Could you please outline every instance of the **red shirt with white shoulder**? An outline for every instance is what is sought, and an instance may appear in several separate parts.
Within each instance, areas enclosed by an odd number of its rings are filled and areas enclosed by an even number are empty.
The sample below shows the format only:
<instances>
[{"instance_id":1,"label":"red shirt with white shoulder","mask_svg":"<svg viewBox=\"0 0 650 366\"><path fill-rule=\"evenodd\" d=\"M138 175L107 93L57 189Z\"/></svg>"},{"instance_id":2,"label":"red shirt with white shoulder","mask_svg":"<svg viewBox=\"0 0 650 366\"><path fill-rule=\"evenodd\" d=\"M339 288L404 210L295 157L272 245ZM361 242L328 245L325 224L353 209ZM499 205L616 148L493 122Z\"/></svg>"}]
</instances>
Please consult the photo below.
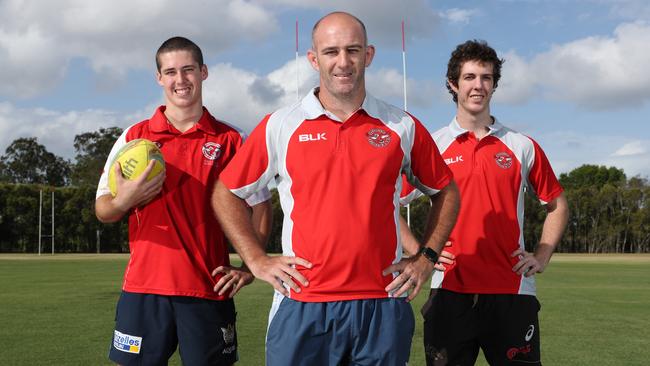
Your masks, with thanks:
<instances>
[{"instance_id":1,"label":"red shirt with white shoulder","mask_svg":"<svg viewBox=\"0 0 650 366\"><path fill-rule=\"evenodd\" d=\"M212 210L210 202L211 193L218 176L242 144L243 138L235 128L217 120L204 108L202 116L195 126L182 133L169 124L164 114L165 106L160 106L152 117L127 128L118 139L111 150L98 185L97 198L110 193L108 186L108 172L114 157L121 147L135 139L143 138L153 141L160 149L165 160L166 176L161 193L152 201L143 207L132 210L129 215L129 236L130 258L124 275L123 290L128 292L195 297L218 300L226 300L227 294L219 296L212 289L221 276L211 277L211 271L220 265L229 265L229 257L225 238ZM268 191L264 188L249 199L249 205L254 205L270 198Z\"/></svg>"},{"instance_id":2,"label":"red shirt with white shoulder","mask_svg":"<svg viewBox=\"0 0 650 366\"><path fill-rule=\"evenodd\" d=\"M314 265L311 269L297 268L311 283L299 293L291 291L289 296L297 301L316 302L379 298L390 296L384 289L393 279L392 275L382 276L382 270L401 259L402 249L399 237L399 197L402 173L409 177L409 181L429 195L435 194L449 183L452 177L428 132L418 120L401 110L367 95L360 109L343 122L323 108L315 94L319 89L314 89L298 103L266 116L253 132L240 151L220 176L220 180L235 194L243 199L275 178L284 214L282 238L283 255L303 257Z\"/></svg>"},{"instance_id":3,"label":"red shirt with white shoulder","mask_svg":"<svg viewBox=\"0 0 650 366\"><path fill-rule=\"evenodd\" d=\"M533 139L503 126L495 119L486 136L478 141L473 133L462 128L454 118L451 124L437 131L432 135L448 167L452 170L461 195L461 206L456 224L449 238L453 245L444 249L456 255L455 263L442 272L434 272L432 288L439 287L461 293L518 294L536 295L535 277L526 277L513 272L512 268L520 259L509 256L518 248L524 248L523 228L524 220L524 195L526 190L531 190L544 205L557 198L563 191L544 152ZM406 204L419 194L411 187L405 187L402 193L402 204Z\"/></svg>"}]
</instances>

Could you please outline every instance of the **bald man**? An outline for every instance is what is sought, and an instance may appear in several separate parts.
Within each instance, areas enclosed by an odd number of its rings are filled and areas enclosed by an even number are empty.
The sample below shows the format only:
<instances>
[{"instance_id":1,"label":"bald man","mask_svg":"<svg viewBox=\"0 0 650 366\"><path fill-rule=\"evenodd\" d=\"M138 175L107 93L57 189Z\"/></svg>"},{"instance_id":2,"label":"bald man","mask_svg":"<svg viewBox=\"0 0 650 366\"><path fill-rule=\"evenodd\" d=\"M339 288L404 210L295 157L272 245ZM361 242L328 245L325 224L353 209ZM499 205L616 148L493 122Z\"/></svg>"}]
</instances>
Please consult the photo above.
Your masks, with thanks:
<instances>
[{"instance_id":1,"label":"bald man","mask_svg":"<svg viewBox=\"0 0 650 366\"><path fill-rule=\"evenodd\" d=\"M213 207L229 239L256 277L268 282L275 288L266 341L266 365L403 365L408 362L414 326L414 316L409 301L415 297L432 272L439 252L454 224L459 202L457 188L430 135L419 121L410 115L367 94L365 88L365 70L372 62L376 49L367 43L365 25L348 13L336 12L323 17L314 26L308 60L320 76L320 84L297 103L266 116L252 133L244 147L222 173L213 195ZM402 175L433 199L429 236L418 256L402 259L398 209ZM281 256L268 256L256 236L243 200L267 185L275 177L284 214Z\"/></svg>"}]
</instances>

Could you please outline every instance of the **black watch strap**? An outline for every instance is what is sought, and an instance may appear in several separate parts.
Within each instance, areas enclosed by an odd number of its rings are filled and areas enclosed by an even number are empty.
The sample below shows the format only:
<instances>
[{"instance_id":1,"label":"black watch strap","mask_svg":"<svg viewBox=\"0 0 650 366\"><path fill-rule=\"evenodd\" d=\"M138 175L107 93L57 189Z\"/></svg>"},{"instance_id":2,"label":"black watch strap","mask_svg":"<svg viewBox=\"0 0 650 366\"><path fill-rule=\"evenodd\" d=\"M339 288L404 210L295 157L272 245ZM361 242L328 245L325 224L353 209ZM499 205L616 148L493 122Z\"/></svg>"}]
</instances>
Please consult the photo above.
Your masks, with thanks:
<instances>
[{"instance_id":1,"label":"black watch strap","mask_svg":"<svg viewBox=\"0 0 650 366\"><path fill-rule=\"evenodd\" d=\"M438 253L429 247L425 246L424 246L420 248L419 253L420 254L421 254L428 260L434 264L436 264L438 261L439 256Z\"/></svg>"}]
</instances>

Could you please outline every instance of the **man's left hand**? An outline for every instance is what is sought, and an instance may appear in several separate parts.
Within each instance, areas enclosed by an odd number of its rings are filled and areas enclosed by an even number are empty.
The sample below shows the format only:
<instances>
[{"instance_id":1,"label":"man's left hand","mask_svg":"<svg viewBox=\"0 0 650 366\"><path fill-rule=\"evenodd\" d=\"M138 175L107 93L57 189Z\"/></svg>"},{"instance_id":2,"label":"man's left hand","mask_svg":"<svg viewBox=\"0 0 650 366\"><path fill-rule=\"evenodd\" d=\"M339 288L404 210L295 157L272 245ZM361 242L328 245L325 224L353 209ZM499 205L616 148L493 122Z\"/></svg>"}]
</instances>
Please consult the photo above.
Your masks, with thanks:
<instances>
[{"instance_id":1,"label":"man's left hand","mask_svg":"<svg viewBox=\"0 0 650 366\"><path fill-rule=\"evenodd\" d=\"M403 259L399 262L390 266L381 273L386 276L393 272L400 272L385 289L388 293L395 291L392 296L399 297L410 290L409 294L405 301L409 302L415 298L420 291L422 287L429 279L434 269L434 264L419 254L418 256Z\"/></svg>"},{"instance_id":2,"label":"man's left hand","mask_svg":"<svg viewBox=\"0 0 650 366\"><path fill-rule=\"evenodd\" d=\"M227 266L220 266L212 271L212 277L216 276L220 273L224 274L214 286L214 291L221 295L230 289L232 289L227 297L233 298L238 291L243 287L251 283L254 279L254 277L250 271L246 267L239 268Z\"/></svg>"},{"instance_id":3,"label":"man's left hand","mask_svg":"<svg viewBox=\"0 0 650 366\"><path fill-rule=\"evenodd\" d=\"M526 252L526 251L520 248L511 254L511 257L519 257L520 260L513 266L512 271L517 273L518 275L522 275L522 274L526 277L530 277L537 273L542 273L545 266L537 259L533 253Z\"/></svg>"}]
</instances>

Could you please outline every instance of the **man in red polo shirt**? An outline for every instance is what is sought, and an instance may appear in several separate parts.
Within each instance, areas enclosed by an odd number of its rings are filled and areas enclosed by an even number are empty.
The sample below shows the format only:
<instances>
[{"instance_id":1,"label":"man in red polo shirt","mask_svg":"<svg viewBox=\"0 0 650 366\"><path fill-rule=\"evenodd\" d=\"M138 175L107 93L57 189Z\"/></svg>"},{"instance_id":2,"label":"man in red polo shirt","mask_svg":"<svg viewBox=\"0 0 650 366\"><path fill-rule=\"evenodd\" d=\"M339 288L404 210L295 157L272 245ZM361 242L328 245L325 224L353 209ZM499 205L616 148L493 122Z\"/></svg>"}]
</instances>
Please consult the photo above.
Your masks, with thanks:
<instances>
[{"instance_id":1,"label":"man in red polo shirt","mask_svg":"<svg viewBox=\"0 0 650 366\"><path fill-rule=\"evenodd\" d=\"M116 142L109 156L98 186L96 204L96 215L101 222L114 222L129 214L129 232L130 258L124 276L123 290L117 305L115 329L109 354L111 360L122 365L165 365L179 344L181 360L187 365L231 365L238 359L233 297L241 287L250 283L253 277L247 269L230 267L227 245L222 231L210 207L210 195L218 176L242 144L242 137L238 131L213 117L202 104L202 82L209 76L200 48L184 37L174 37L162 43L156 55L157 79L164 91L165 105L158 108L150 119L128 127ZM122 178L118 164L110 165L117 151L128 142L142 137L152 141L162 150L167 171L149 181L145 179L153 166L153 161L139 178L132 180ZM269 191L262 188L248 199L247 215L252 219L255 234L265 243L270 227ZM117 180L117 196L111 197L107 178L109 169L115 169Z\"/></svg>"},{"instance_id":2,"label":"man in red polo shirt","mask_svg":"<svg viewBox=\"0 0 650 366\"><path fill-rule=\"evenodd\" d=\"M469 41L457 46L448 63L447 86L457 106L456 116L449 125L433 133L433 137L448 167L452 170L461 194L461 206L459 216L433 277L431 298L423 310L425 321L424 341L427 365L474 365L480 347L491 365L541 365L538 315L539 307L533 274L543 272L565 229L568 217L568 206L561 187L543 151L534 140L502 125L490 113L490 100L500 80L502 61L485 42ZM523 239L524 195L526 191L534 193L545 206L547 213L540 240L533 253L526 252ZM418 193L404 188L402 203L407 204ZM417 247L405 237L406 246Z\"/></svg>"},{"instance_id":3,"label":"man in red polo shirt","mask_svg":"<svg viewBox=\"0 0 650 366\"><path fill-rule=\"evenodd\" d=\"M266 116L228 167L223 171L214 194L213 205L226 234L255 276L272 284L276 291L271 311L266 343L266 361L268 365L334 365L345 364L404 365L409 358L414 319L409 300L415 296L431 274L439 252L455 222L459 196L451 175L428 132L415 117L366 93L364 74L374 55L374 46L368 45L364 24L348 13L335 12L320 19L312 31L312 47L307 56L311 64L320 74L320 86L312 90L299 102ZM433 200L431 230L422 255L403 261L399 232L399 198L402 173ZM284 214L282 241L284 256L270 257L261 249L242 200L275 178ZM401 297L409 290L408 298Z\"/></svg>"}]
</instances>

